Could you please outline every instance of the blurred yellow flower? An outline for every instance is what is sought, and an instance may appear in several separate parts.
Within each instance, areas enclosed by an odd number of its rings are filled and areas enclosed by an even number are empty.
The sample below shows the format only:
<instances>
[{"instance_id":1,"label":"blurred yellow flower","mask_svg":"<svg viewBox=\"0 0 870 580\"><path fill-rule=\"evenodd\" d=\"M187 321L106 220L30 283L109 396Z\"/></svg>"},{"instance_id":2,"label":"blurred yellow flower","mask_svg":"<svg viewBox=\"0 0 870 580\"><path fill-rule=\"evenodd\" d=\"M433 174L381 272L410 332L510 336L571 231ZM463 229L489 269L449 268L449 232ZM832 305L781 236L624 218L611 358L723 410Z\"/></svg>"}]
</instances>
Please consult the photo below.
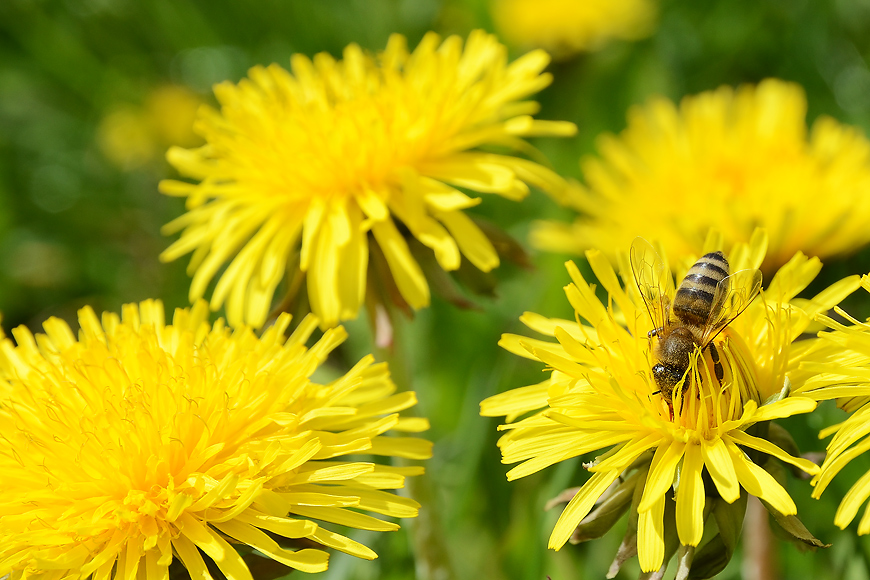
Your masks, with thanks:
<instances>
[{"instance_id":1,"label":"blurred yellow flower","mask_svg":"<svg viewBox=\"0 0 870 580\"><path fill-rule=\"evenodd\" d=\"M168 147L173 145L190 146L198 144L201 140L193 131L193 124L196 112L202 102L197 95L185 87L174 85L166 85L155 88L147 96L143 107L128 105L116 107L101 120L97 128L97 142L104 155L115 164L126 169L140 167L157 158Z\"/></svg>"},{"instance_id":2,"label":"blurred yellow flower","mask_svg":"<svg viewBox=\"0 0 870 580\"><path fill-rule=\"evenodd\" d=\"M856 276L840 282L808 301L794 298L818 273L819 261L798 255L780 270L764 291L714 340L725 371L721 383L714 377L715 368L709 350L695 351L685 380L689 387L675 390L672 406L663 398L650 371L656 360L648 333L655 327L642 299L625 255L620 256L620 271L624 287L603 254L593 249L585 253L590 266L609 297L603 304L572 262L567 264L573 283L564 289L579 322L525 313L520 319L533 330L557 340L553 342L505 334L499 344L513 353L546 363L553 371L545 382L499 394L481 402L481 415L508 417L499 443L505 463L522 462L507 473L509 481L526 476L560 461L597 451L608 450L585 466L593 474L566 506L550 537L549 546L558 550L566 543L609 486L637 486L637 491L608 492L608 501L622 496L623 510L632 502L640 564L644 572L656 571L669 561L663 527L674 520L680 545L697 547L703 538L705 520L712 512L722 515L717 503L734 504L744 491L767 502L779 517L796 514L796 506L786 491L767 470L767 456L792 464L813 475L819 471L815 464L790 455L767 438L757 424L813 410L817 404L811 398L789 396L789 382L796 373L805 345L792 343L810 325L812 315L833 305L859 285ZM758 267L764 258L767 236L758 230L749 244L738 244L727 257L733 271ZM721 238L709 236L704 252L723 248ZM701 475L706 471L719 496L706 489ZM664 288L671 274L665 270L661 279ZM619 515L612 504L603 509ZM670 488L676 489L674 505ZM735 528L739 532L742 512Z\"/></svg>"},{"instance_id":3,"label":"blurred yellow flower","mask_svg":"<svg viewBox=\"0 0 870 580\"><path fill-rule=\"evenodd\" d=\"M860 131L823 116L817 120L808 136L805 121L807 102L799 85L768 79L757 86L727 87L685 98L678 109L672 102L660 98L630 111L626 130L619 136L603 135L599 141L600 158L585 159L581 166L589 190L579 185L570 191L570 205L581 214L573 224L549 222L538 224L531 239L534 245L554 251L581 252L590 247L605 248L610 255L627 246L635 236L658 239L673 256L698 252L710 227L721 229L729 245L748 237L758 225L770 232L770 244L763 268L766 273L774 271L798 251L822 258L854 251L870 241L870 144Z\"/></svg>"},{"instance_id":4,"label":"blurred yellow flower","mask_svg":"<svg viewBox=\"0 0 870 580\"><path fill-rule=\"evenodd\" d=\"M131 106L124 106L116 108L102 118L97 128L96 140L101 151L111 162L120 167L126 169L141 167L154 158L157 153L157 146L153 134L146 118L138 108Z\"/></svg>"},{"instance_id":5,"label":"blurred yellow flower","mask_svg":"<svg viewBox=\"0 0 870 580\"><path fill-rule=\"evenodd\" d=\"M596 50L612 39L635 40L648 36L652 31L656 15L656 7L653 0L491 0L491 11L498 31L511 44L526 47L539 47L547 50L557 57L569 56L579 52Z\"/></svg>"},{"instance_id":6,"label":"blurred yellow flower","mask_svg":"<svg viewBox=\"0 0 870 580\"><path fill-rule=\"evenodd\" d=\"M326 570L328 555L317 544L368 559L377 557L371 549L325 527L322 522L375 531L397 530L397 525L362 512L413 518L419 506L413 500L383 491L403 487L404 476L422 473L422 467L391 467L344 457L350 454L427 458L432 444L418 438L384 436L388 430L414 432L428 428L424 419L398 417L399 412L415 404L414 393L395 394L386 366L366 357L345 375L325 385L308 378L344 338L343 328L330 330L309 349L305 345L317 323L309 317L286 339L287 314L259 338L247 327L232 332L220 321L211 327L204 301L187 310L176 310L172 325L165 324L162 303L150 301L124 306L121 316L105 312L101 324L90 307L79 311L79 339L64 322L53 318L44 323L46 334L34 336L22 325L0 344L0 419L4 426L0 457L3 484L0 494L0 576L107 580L111 578L168 579L168 565L177 557L193 578L210 578L202 554L211 559L227 579L252 580L247 562L264 557L305 572Z\"/></svg>"},{"instance_id":7,"label":"blurred yellow flower","mask_svg":"<svg viewBox=\"0 0 870 580\"><path fill-rule=\"evenodd\" d=\"M254 67L238 85L226 82L214 87L222 111L205 110L196 126L207 145L191 150L172 148L167 157L181 174L199 181L195 184L165 179L159 187L164 194L187 197L188 212L164 227L164 233L184 232L160 257L169 262L192 251L190 300L202 297L221 266L230 261L212 293L211 308L218 309L225 303L230 324L264 324L275 292L285 274L305 273L309 305L325 327L356 316L370 284L370 254L385 262L402 300L415 309L427 306L431 297L427 281L405 238L409 236L431 249L441 269L456 270L463 256L479 270L489 271L500 263L494 246L463 210L480 203L457 188L519 200L528 193L528 184L552 191L565 185L555 173L533 162L491 151L492 147L529 149L521 136L574 134L574 124L532 119L538 104L521 100L549 85L552 76L542 73L550 58L542 51L532 52L508 65L505 48L491 36L477 30L465 42L455 36L442 41L431 32L411 54L402 35L392 35L384 52L373 58L356 45L347 46L341 62L322 52L312 61L301 55L291 57L292 73L278 66Z\"/></svg>"},{"instance_id":8,"label":"blurred yellow flower","mask_svg":"<svg viewBox=\"0 0 870 580\"><path fill-rule=\"evenodd\" d=\"M193 127L197 112L203 101L197 94L183 86L175 85L165 85L156 88L146 98L144 109L145 115L162 149L172 145L183 146L193 146L201 143L201 138L194 132Z\"/></svg>"}]
</instances>

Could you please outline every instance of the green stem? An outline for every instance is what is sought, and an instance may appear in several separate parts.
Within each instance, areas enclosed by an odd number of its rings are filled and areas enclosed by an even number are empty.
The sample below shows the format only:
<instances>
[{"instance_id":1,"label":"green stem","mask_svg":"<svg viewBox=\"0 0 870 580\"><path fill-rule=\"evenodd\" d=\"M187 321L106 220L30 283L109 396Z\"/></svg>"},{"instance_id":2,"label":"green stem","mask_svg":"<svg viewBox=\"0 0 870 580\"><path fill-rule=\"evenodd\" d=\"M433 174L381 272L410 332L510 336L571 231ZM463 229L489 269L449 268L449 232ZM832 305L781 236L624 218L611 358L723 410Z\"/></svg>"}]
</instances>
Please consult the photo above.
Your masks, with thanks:
<instances>
[{"instance_id":1,"label":"green stem","mask_svg":"<svg viewBox=\"0 0 870 580\"><path fill-rule=\"evenodd\" d=\"M442 511L435 488L436 483L428 467L423 476L406 478L405 488L400 493L414 499L421 504L418 516L403 523L413 547L416 569L416 579L421 580L452 580L456 578L445 539L444 527L440 515ZM376 312L374 328L374 340L380 354L380 358L388 362L393 380L396 384L399 391L411 390L412 363L406 349L404 320L398 320L397 311L384 316ZM393 458L393 464L399 466L408 465L407 459Z\"/></svg>"}]
</instances>

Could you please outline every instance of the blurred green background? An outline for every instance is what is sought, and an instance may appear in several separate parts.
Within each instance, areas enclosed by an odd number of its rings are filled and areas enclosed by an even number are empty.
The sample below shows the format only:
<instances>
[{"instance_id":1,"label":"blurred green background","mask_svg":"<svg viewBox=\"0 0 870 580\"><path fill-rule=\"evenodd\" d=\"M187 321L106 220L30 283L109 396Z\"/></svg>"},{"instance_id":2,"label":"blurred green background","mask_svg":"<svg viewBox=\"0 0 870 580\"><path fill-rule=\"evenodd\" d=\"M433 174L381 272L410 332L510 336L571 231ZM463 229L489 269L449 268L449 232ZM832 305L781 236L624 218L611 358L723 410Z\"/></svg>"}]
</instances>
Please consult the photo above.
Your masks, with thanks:
<instances>
[{"instance_id":1,"label":"blurred green background","mask_svg":"<svg viewBox=\"0 0 870 580\"><path fill-rule=\"evenodd\" d=\"M275 62L287 66L292 52L336 54L352 41L373 52L383 48L390 33L403 33L413 48L426 31L465 35L474 28L494 29L486 0L276 0L241 2L222 0L3 0L0 4L0 310L6 330L23 323L35 329L51 314L73 322L80 306L117 311L123 303L154 297L163 299L168 309L187 305L186 259L162 265L156 257L171 241L160 236L159 227L183 211L182 201L157 194L157 181L175 175L162 156L169 144L196 145L189 131L190 116L199 102L214 103L210 87L221 80L239 81L251 65ZM563 256L533 254L534 274L507 264L494 273L501 281L496 298L475 299L478 309L460 310L440 300L400 327L395 380L419 393L419 413L431 419L435 456L427 465L448 552L457 579L524 580L602 578L617 548L625 521L601 541L551 552L545 547L557 513L542 511L547 498L586 479L578 459L509 484L495 444L497 421L478 417L478 402L491 394L543 380L542 367L503 352L496 343L503 332L523 332L516 318L527 309L550 316L573 317L561 289L568 281ZM627 108L659 93L674 99L720 86L777 77L801 83L809 98L809 124L822 113L866 130L870 127L870 0L686 0L662 2L655 34L637 43L612 42L601 50L551 64L554 84L539 95L541 118L575 121L580 131L576 138L535 142L562 175L579 177L578 157L591 153L598 133L623 129ZM838 477L821 501L810 500L808 482L789 482L803 520L817 537L834 546L811 555L783 544L779 564L784 578L868 578L870 542L831 525L838 500L870 463L857 461ZM392 534L350 533L379 552L380 559L368 563L337 553L321 578L400 579L416 577L409 537L400 531ZM570 216L538 192L520 204L490 197L476 212L500 225L524 242L532 218ZM824 449L815 434L844 416L829 404L818 413L786 422L805 452ZM847 274L870 272L870 254L866 251L826 266L814 290ZM351 362L374 349L364 320L353 323L341 359ZM850 301L850 310L865 318L870 312L863 296ZM740 553L721 577L740 578ZM639 569L633 560L619 577L636 577Z\"/></svg>"}]
</instances>

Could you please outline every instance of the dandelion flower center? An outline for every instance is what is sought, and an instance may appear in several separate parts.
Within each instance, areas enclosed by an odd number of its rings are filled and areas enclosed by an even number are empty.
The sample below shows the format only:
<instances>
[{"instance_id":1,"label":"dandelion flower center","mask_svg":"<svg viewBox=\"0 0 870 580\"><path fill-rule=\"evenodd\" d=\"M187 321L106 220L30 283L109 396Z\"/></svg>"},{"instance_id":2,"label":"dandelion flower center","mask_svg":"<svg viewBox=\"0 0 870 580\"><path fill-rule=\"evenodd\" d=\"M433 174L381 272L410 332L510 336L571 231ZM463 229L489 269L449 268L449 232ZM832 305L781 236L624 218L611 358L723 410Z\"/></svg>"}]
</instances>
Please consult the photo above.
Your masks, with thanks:
<instances>
[{"instance_id":1,"label":"dandelion flower center","mask_svg":"<svg viewBox=\"0 0 870 580\"><path fill-rule=\"evenodd\" d=\"M696 348L690 359L690 365L683 382L676 391L671 410L673 417L668 422L668 413L662 411L662 401L654 407L664 422L663 428L678 440L697 443L702 439L708 441L719 436L721 427L728 421L739 420L745 405L751 401L758 406L762 402L757 388L758 380L754 361L739 336L733 331L726 329L724 338L713 343L720 357L723 376L721 380L716 377L716 366L713 362L709 346L702 352Z\"/></svg>"}]
</instances>

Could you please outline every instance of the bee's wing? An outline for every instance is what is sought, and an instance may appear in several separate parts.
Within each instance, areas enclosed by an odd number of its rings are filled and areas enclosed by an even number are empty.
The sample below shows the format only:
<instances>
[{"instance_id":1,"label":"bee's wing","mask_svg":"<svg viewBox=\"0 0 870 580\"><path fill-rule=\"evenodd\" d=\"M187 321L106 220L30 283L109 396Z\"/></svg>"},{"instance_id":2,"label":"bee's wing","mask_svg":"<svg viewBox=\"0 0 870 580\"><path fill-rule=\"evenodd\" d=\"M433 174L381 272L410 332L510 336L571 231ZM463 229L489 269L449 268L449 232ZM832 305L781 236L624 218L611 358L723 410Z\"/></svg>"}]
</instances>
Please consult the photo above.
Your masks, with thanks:
<instances>
[{"instance_id":1,"label":"bee's wing","mask_svg":"<svg viewBox=\"0 0 870 580\"><path fill-rule=\"evenodd\" d=\"M704 328L702 344L705 345L712 341L727 325L746 309L759 292L762 284L762 272L757 269L746 269L735 272L718 283L714 294L709 318Z\"/></svg>"},{"instance_id":2,"label":"bee's wing","mask_svg":"<svg viewBox=\"0 0 870 580\"><path fill-rule=\"evenodd\" d=\"M670 305L673 293L673 283L667 266L650 243L641 237L636 237L632 244L630 251L630 261L633 275L639 292L648 311L655 329L664 328L668 321Z\"/></svg>"}]
</instances>

